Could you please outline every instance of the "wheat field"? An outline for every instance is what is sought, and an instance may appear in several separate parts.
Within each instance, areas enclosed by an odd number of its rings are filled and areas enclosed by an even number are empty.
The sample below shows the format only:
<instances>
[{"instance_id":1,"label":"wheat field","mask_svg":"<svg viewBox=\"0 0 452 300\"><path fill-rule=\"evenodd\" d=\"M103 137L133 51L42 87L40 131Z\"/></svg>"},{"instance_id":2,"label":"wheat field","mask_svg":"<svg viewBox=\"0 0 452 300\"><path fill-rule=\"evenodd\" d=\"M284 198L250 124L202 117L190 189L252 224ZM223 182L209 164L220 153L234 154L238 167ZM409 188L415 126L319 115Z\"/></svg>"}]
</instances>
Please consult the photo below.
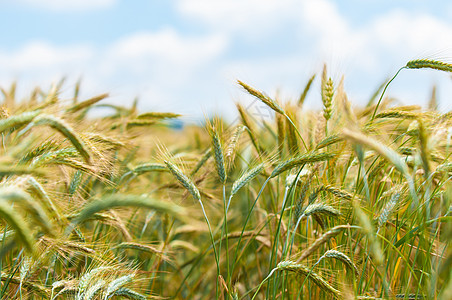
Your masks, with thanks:
<instances>
[{"instance_id":1,"label":"wheat field","mask_svg":"<svg viewBox=\"0 0 452 300\"><path fill-rule=\"evenodd\" d=\"M452 195L451 177L452 113L438 112L438 102L433 92L427 108L395 105L395 100L385 93L387 87L399 73L426 68L451 73L452 64L423 59L408 62L391 80L382 84L363 107L352 106L344 90L343 80L336 82L329 77L327 68L312 76L296 101L274 98L240 80L237 85L272 110L275 117L269 121L256 120L242 104L236 104L240 120L230 125L219 117L210 118L202 125L187 125L181 130L171 126L180 115L169 112L139 112L135 104L128 108L104 103L106 93L89 99L79 99L79 84L75 87L73 96L67 99L61 96L61 82L47 91L37 88L25 99L17 99L15 84L2 90L0 121L1 142L0 167L0 263L1 279L0 294L2 299L447 299L452 299L451 203ZM322 111L305 110L303 105L308 93L318 93L323 105ZM95 113L100 108L109 110L101 116ZM315 89L316 78L321 90Z\"/></svg>"}]
</instances>

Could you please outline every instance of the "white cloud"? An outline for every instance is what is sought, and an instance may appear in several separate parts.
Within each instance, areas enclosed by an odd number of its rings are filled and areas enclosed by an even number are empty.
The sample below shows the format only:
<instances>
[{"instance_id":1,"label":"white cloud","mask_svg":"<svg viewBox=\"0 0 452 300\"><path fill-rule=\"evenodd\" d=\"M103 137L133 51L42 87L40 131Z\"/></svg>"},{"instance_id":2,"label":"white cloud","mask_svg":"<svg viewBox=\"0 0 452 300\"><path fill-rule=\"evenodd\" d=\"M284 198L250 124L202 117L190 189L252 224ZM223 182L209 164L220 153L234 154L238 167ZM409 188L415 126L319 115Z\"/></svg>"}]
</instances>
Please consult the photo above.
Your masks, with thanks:
<instances>
[{"instance_id":1,"label":"white cloud","mask_svg":"<svg viewBox=\"0 0 452 300\"><path fill-rule=\"evenodd\" d=\"M142 60L151 59L162 60L176 64L193 64L206 63L211 59L219 55L226 48L226 40L220 36L192 37L187 37L183 36L171 29L167 29L157 32L145 32L133 34L121 39L113 45L111 50L109 51L111 55L120 60Z\"/></svg>"},{"instance_id":2,"label":"white cloud","mask_svg":"<svg viewBox=\"0 0 452 300\"><path fill-rule=\"evenodd\" d=\"M187 99L196 100L206 99L205 95L197 99L193 96L197 90L202 90L202 84L211 82L214 72L211 68L211 64L219 61L227 46L227 41L220 36L211 35L200 37L191 37L185 36L171 29L164 29L156 32L140 32L124 36L111 43L101 47L96 47L78 44L62 46L58 46L42 41L31 42L11 51L0 50L0 86L14 78L18 79L19 83L31 88L33 84L47 86L64 76L69 76L71 85L82 74L83 82L82 90L97 93L108 91L119 96L123 99L113 98L113 102L120 102L124 105L124 99L131 99L138 93L143 100L141 105L145 108L155 107L156 102L163 107L167 106L174 110L190 113L200 112L201 105L187 105Z\"/></svg>"},{"instance_id":3,"label":"white cloud","mask_svg":"<svg viewBox=\"0 0 452 300\"><path fill-rule=\"evenodd\" d=\"M292 20L299 13L301 0L234 0L222 1L200 0L177 0L176 9L183 15L196 22L202 22L209 25L212 30L218 30L232 32L235 34L251 34L246 37L252 39L256 36L264 36L270 32L273 32L284 25L286 20Z\"/></svg>"},{"instance_id":4,"label":"white cloud","mask_svg":"<svg viewBox=\"0 0 452 300\"><path fill-rule=\"evenodd\" d=\"M176 7L179 13L193 21L199 22L205 29L201 35L194 36L169 28L156 31L142 31L123 36L99 48L82 45L57 46L41 42L30 43L12 52L0 51L0 78L11 78L6 70L40 79L38 83L47 85L50 74L84 75L84 88L96 92L110 91L118 96L119 101L132 98L137 92L143 100L141 108L159 108L200 115L203 109L209 111L216 108L226 114L231 114L233 101L246 96L235 84L235 79L241 79L271 94L278 88L282 89L284 95L295 97L302 88L305 80L315 71L320 71L322 62L327 62L333 79L338 80L344 72L347 91L364 99L385 76L389 75L408 60L422 55L451 49L452 26L447 22L433 17L425 13L394 10L382 13L362 22L359 26L353 25L331 0L240 0L220 1L198 0L178 0ZM421 89L429 89L431 82L424 80L423 84L410 83L405 95L421 97L428 94ZM391 88L394 93L397 87L404 87L404 73ZM316 102L320 103L318 88L314 86L308 97L316 97ZM286 34L286 41L280 38ZM256 52L249 52L248 46Z\"/></svg>"},{"instance_id":5,"label":"white cloud","mask_svg":"<svg viewBox=\"0 0 452 300\"><path fill-rule=\"evenodd\" d=\"M82 45L78 45L66 47L58 47L41 41L37 41L26 44L18 50L13 52L5 52L0 50L0 65L2 65L4 69L15 72L26 72L36 70L45 70L51 68L65 68L69 70L73 67L85 62L93 56L93 51L90 46Z\"/></svg>"},{"instance_id":6,"label":"white cloud","mask_svg":"<svg viewBox=\"0 0 452 300\"><path fill-rule=\"evenodd\" d=\"M399 53L416 52L422 54L419 52L444 50L452 47L452 41L450 38L452 35L452 27L450 23L441 20L425 14L415 14L400 10L396 10L377 18L372 24L371 31L377 40L382 43L383 47L390 49Z\"/></svg>"},{"instance_id":7,"label":"white cloud","mask_svg":"<svg viewBox=\"0 0 452 300\"><path fill-rule=\"evenodd\" d=\"M232 40L231 48L238 46L243 48L246 43L254 45L253 50L258 51L255 56L234 57L223 63L221 71L230 83L236 78L244 78L257 84L259 88L271 92L279 88L291 91L297 91L302 81L323 62L327 62L331 74L338 80L342 74L346 74L346 84L360 96L370 94L375 86L386 76L413 58L429 56L435 58L435 54L447 52L450 59L452 28L451 23L427 13L408 8L402 11L393 9L382 12L360 22L359 27L349 19L350 15L358 12L343 13L338 8L338 2L327 0L283 0L279 1L263 0L233 0L220 2L205 0L179 0L176 7L181 15L204 25L206 32L213 32L227 36ZM421 89L429 88L431 80L422 84L411 84L411 90L415 89L418 98L427 93ZM283 44L280 37L285 35L291 35L291 43ZM273 54L288 46L283 55ZM290 75L297 78L290 81ZM263 44L261 49L255 46ZM398 81L403 87L403 81ZM275 41L271 45L268 41Z\"/></svg>"},{"instance_id":8,"label":"white cloud","mask_svg":"<svg viewBox=\"0 0 452 300\"><path fill-rule=\"evenodd\" d=\"M67 12L80 11L90 10L103 9L108 8L114 6L117 2L117 0L20 0L12 1L10 0L11 3L25 5L36 8L44 10L57 11L55 12L69 11Z\"/></svg>"},{"instance_id":9,"label":"white cloud","mask_svg":"<svg viewBox=\"0 0 452 300\"><path fill-rule=\"evenodd\" d=\"M382 59L381 55L382 51L393 51L392 58L395 54L400 57L418 55L425 51L451 49L452 26L447 22L426 14L396 10L387 11L364 22L359 26L352 27L347 17L339 11L335 2L328 0L235 0L225 1L195 0L179 0L176 6L177 10L184 16L206 25L206 30L211 30L233 38L241 35L255 43L266 40L274 40L277 45L279 35L289 32L298 42L292 52L298 52L300 56L315 56L327 61L335 60L340 61L348 61L352 68L357 68L361 70L370 69L380 64Z\"/></svg>"}]
</instances>

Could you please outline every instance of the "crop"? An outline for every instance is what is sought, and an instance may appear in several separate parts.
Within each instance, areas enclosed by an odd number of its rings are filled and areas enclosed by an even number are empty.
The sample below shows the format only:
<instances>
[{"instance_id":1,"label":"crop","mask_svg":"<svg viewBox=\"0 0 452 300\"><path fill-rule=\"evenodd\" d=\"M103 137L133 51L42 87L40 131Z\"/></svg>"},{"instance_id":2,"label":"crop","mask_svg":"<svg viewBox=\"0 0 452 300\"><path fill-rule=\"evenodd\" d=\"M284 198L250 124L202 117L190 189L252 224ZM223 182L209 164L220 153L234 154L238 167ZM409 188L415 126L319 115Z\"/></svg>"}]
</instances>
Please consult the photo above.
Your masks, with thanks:
<instances>
[{"instance_id":1,"label":"crop","mask_svg":"<svg viewBox=\"0 0 452 300\"><path fill-rule=\"evenodd\" d=\"M71 99L62 99L60 83L46 92L38 88L27 99L17 100L14 85L9 89L1 89L3 100L0 110L0 298L5 299L404 299L452 299L451 206L451 163L452 113L437 111L436 97L431 98L428 111L416 106L393 106L391 98L385 96L386 88L402 70L427 69L451 72L451 64L430 60L412 60L400 69L391 80L382 84L364 107L352 107L343 88L343 81L334 81L323 67L318 97L324 106L321 112L304 110L303 106L307 93L314 93L316 74L310 78L295 103L281 101L239 80L243 89L272 110L276 116L260 123L241 104L237 104L239 121L230 125L219 117L207 120L204 125L187 124L182 130L171 126L180 115L170 112L138 112L135 103L131 108L102 103L107 93L80 102L78 84ZM108 107L111 112L101 115L95 111L100 107Z\"/></svg>"}]
</instances>

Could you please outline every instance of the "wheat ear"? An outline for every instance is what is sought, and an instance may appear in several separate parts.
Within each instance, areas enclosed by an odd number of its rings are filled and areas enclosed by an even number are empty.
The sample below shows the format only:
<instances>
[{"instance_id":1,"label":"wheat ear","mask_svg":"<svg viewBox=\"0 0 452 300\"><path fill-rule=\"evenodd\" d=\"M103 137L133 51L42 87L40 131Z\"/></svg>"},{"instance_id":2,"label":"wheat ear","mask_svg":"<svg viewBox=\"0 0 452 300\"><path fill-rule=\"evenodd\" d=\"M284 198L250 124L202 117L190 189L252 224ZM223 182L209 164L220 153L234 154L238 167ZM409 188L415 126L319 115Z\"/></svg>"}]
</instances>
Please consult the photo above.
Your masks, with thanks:
<instances>
[{"instance_id":1,"label":"wheat ear","mask_svg":"<svg viewBox=\"0 0 452 300\"><path fill-rule=\"evenodd\" d=\"M104 93L104 94L99 95L86 100L78 103L79 104L74 105L66 110L66 113L74 113L86 108L87 108L100 101L110 96L109 95L108 93Z\"/></svg>"},{"instance_id":2,"label":"wheat ear","mask_svg":"<svg viewBox=\"0 0 452 300\"><path fill-rule=\"evenodd\" d=\"M212 151L210 148L206 150L201 158L193 169L190 173L190 177L191 175L193 177L201 168L209 159L212 155Z\"/></svg>"},{"instance_id":3,"label":"wheat ear","mask_svg":"<svg viewBox=\"0 0 452 300\"><path fill-rule=\"evenodd\" d=\"M134 274L129 274L120 277L112 281L108 286L104 294L104 300L105 300L109 299L111 295L112 295L119 289L126 284L132 282L133 277L134 279Z\"/></svg>"},{"instance_id":4,"label":"wheat ear","mask_svg":"<svg viewBox=\"0 0 452 300\"><path fill-rule=\"evenodd\" d=\"M133 242L124 242L119 244L114 248L128 249L132 249L148 253L157 254L163 254L163 252L154 247L147 245L137 243Z\"/></svg>"},{"instance_id":5,"label":"wheat ear","mask_svg":"<svg viewBox=\"0 0 452 300\"><path fill-rule=\"evenodd\" d=\"M385 145L379 142L374 139L359 132L353 131L347 129L343 129L343 135L348 139L354 142L372 149L394 165L400 172L408 178L410 177L408 167L404 160L402 158L397 152Z\"/></svg>"},{"instance_id":6,"label":"wheat ear","mask_svg":"<svg viewBox=\"0 0 452 300\"><path fill-rule=\"evenodd\" d=\"M92 300L100 291L105 285L105 281L101 279L100 279L87 290L83 298L83 300Z\"/></svg>"},{"instance_id":7,"label":"wheat ear","mask_svg":"<svg viewBox=\"0 0 452 300\"><path fill-rule=\"evenodd\" d=\"M215 166L221 183L225 184L227 179L227 176L223 151L219 135L218 128L217 126L211 126L213 127L208 126L210 127L208 130L211 137L212 148L214 156L215 162Z\"/></svg>"},{"instance_id":8,"label":"wheat ear","mask_svg":"<svg viewBox=\"0 0 452 300\"><path fill-rule=\"evenodd\" d=\"M310 270L305 266L292 261L283 261L278 263L277 267L273 269L265 279L261 282L257 288L255 293L251 300L254 300L263 284L277 271L287 271L295 273L306 277L310 279L319 287L323 290L332 294L335 298L339 298L340 294L339 290L336 289L332 286L324 279L319 275L311 270Z\"/></svg>"},{"instance_id":9,"label":"wheat ear","mask_svg":"<svg viewBox=\"0 0 452 300\"><path fill-rule=\"evenodd\" d=\"M298 100L298 106L302 107L303 105L309 90L316 76L316 74L313 74L309 79L305 87Z\"/></svg>"},{"instance_id":10,"label":"wheat ear","mask_svg":"<svg viewBox=\"0 0 452 300\"><path fill-rule=\"evenodd\" d=\"M109 266L102 266L93 269L83 275L80 279L78 285L78 290L77 297L78 299L82 299L86 293L87 289L89 285L94 279L96 277L103 273L113 270L113 267Z\"/></svg>"},{"instance_id":11,"label":"wheat ear","mask_svg":"<svg viewBox=\"0 0 452 300\"><path fill-rule=\"evenodd\" d=\"M212 247L214 251L215 260L216 260L217 271L217 275L220 275L220 269L219 258L216 250L215 243L211 227L210 222L206 213L204 207L199 191L193 182L175 165L169 161L164 161L164 162L172 174L179 182L183 186L191 193L194 199L198 201L201 207L206 223L208 227L211 240Z\"/></svg>"},{"instance_id":12,"label":"wheat ear","mask_svg":"<svg viewBox=\"0 0 452 300\"><path fill-rule=\"evenodd\" d=\"M386 204L381 212L379 217L378 220L378 229L379 231L381 227L385 225L388 220L389 216L391 215L393 211L395 206L398 204L401 194L400 192L396 192Z\"/></svg>"},{"instance_id":13,"label":"wheat ear","mask_svg":"<svg viewBox=\"0 0 452 300\"><path fill-rule=\"evenodd\" d=\"M41 114L34 119L26 128L18 134L22 134L29 130L31 127L36 126L43 125L47 125L53 128L63 134L66 138L70 140L73 145L84 159L86 163L90 164L91 160L91 156L87 147L79 135L65 122L61 119L54 116L50 115Z\"/></svg>"},{"instance_id":14,"label":"wheat ear","mask_svg":"<svg viewBox=\"0 0 452 300\"><path fill-rule=\"evenodd\" d=\"M246 172L241 175L233 184L231 190L231 197L235 194L245 185L253 179L258 175L264 170L265 165L266 164L262 163L250 169Z\"/></svg>"},{"instance_id":15,"label":"wheat ear","mask_svg":"<svg viewBox=\"0 0 452 300\"><path fill-rule=\"evenodd\" d=\"M31 176L27 178L27 182L32 192L36 193L40 199L41 198L44 202L44 203L56 216L58 220L61 220L61 216L57 208L42 186L35 178Z\"/></svg>"},{"instance_id":16,"label":"wheat ear","mask_svg":"<svg viewBox=\"0 0 452 300\"><path fill-rule=\"evenodd\" d=\"M259 153L263 152L257 141L254 128L253 127L250 119L243 106L237 103L236 105L243 124L246 128L251 141L254 147L258 153Z\"/></svg>"},{"instance_id":17,"label":"wheat ear","mask_svg":"<svg viewBox=\"0 0 452 300\"><path fill-rule=\"evenodd\" d=\"M292 261L282 261L277 266L278 271L287 271L302 275L310 278L312 281L314 283L323 290L332 294L336 297L339 297L340 292L332 286L324 279L316 273L310 270L304 265L298 264Z\"/></svg>"},{"instance_id":18,"label":"wheat ear","mask_svg":"<svg viewBox=\"0 0 452 300\"><path fill-rule=\"evenodd\" d=\"M326 66L325 64L323 70L322 74L321 91L322 100L324 107L324 117L327 122L331 117L332 109L332 103L334 92L334 87L333 82L331 78L327 78L327 71Z\"/></svg>"},{"instance_id":19,"label":"wheat ear","mask_svg":"<svg viewBox=\"0 0 452 300\"><path fill-rule=\"evenodd\" d=\"M42 112L38 110L35 111L27 112L17 115L11 116L5 119L1 120L0 121L0 132L2 132L8 129L12 129L13 128L30 122Z\"/></svg>"},{"instance_id":20,"label":"wheat ear","mask_svg":"<svg viewBox=\"0 0 452 300\"><path fill-rule=\"evenodd\" d=\"M180 117L181 115L176 113L166 112L147 112L137 116L137 119L151 119L155 120L168 119L172 119Z\"/></svg>"},{"instance_id":21,"label":"wheat ear","mask_svg":"<svg viewBox=\"0 0 452 300\"><path fill-rule=\"evenodd\" d=\"M50 294L48 289L45 287L39 284L34 283L29 281L25 281L21 284L33 294L31 295L39 295L43 297L44 299L48 299ZM21 282L19 277L12 276L11 274L1 273L1 281L6 282L12 283L13 284L20 285Z\"/></svg>"},{"instance_id":22,"label":"wheat ear","mask_svg":"<svg viewBox=\"0 0 452 300\"><path fill-rule=\"evenodd\" d=\"M16 212L12 210L8 204L2 201L0 203L0 215L15 231L17 237L24 245L29 252L33 252L34 239L30 230L26 224L27 224Z\"/></svg>"},{"instance_id":23,"label":"wheat ear","mask_svg":"<svg viewBox=\"0 0 452 300\"><path fill-rule=\"evenodd\" d=\"M452 64L447 63L435 60L427 59L418 59L414 60L408 61L405 67L409 69L420 69L427 68L432 69L449 72L452 72Z\"/></svg>"},{"instance_id":24,"label":"wheat ear","mask_svg":"<svg viewBox=\"0 0 452 300\"><path fill-rule=\"evenodd\" d=\"M297 156L282 162L277 165L271 174L270 178L276 177L283 172L289 170L293 168L307 163L311 163L328 160L336 156L334 153L322 153L314 151Z\"/></svg>"},{"instance_id":25,"label":"wheat ear","mask_svg":"<svg viewBox=\"0 0 452 300\"><path fill-rule=\"evenodd\" d=\"M359 272L356 266L349 257L345 254L339 251L335 250L327 250L318 261L316 264L323 258L333 258L342 262L349 270L353 272L358 276Z\"/></svg>"},{"instance_id":26,"label":"wheat ear","mask_svg":"<svg viewBox=\"0 0 452 300\"><path fill-rule=\"evenodd\" d=\"M72 221L72 226L79 224L92 216L96 213L104 210L119 207L129 207L146 208L155 210L172 215L182 221L187 221L184 208L174 204L146 197L133 195L126 195L116 194L114 195L107 196L97 200L92 201L82 208L82 209L76 218Z\"/></svg>"},{"instance_id":27,"label":"wheat ear","mask_svg":"<svg viewBox=\"0 0 452 300\"><path fill-rule=\"evenodd\" d=\"M113 295L118 296L126 297L126 298L134 300L146 300L147 298L147 297L132 290L127 288L121 288L119 289L113 293Z\"/></svg>"},{"instance_id":28,"label":"wheat ear","mask_svg":"<svg viewBox=\"0 0 452 300\"><path fill-rule=\"evenodd\" d=\"M302 252L296 262L300 262L308 257L322 245L341 232L346 229L348 229L352 227L349 225L339 225L334 227L329 230L316 240L306 249Z\"/></svg>"},{"instance_id":29,"label":"wheat ear","mask_svg":"<svg viewBox=\"0 0 452 300\"><path fill-rule=\"evenodd\" d=\"M275 111L283 115L285 114L283 109L281 107L277 102L266 95L262 92L255 89L243 82L239 80L238 79L238 84L242 86L247 92L260 100L265 104Z\"/></svg>"},{"instance_id":30,"label":"wheat ear","mask_svg":"<svg viewBox=\"0 0 452 300\"><path fill-rule=\"evenodd\" d=\"M164 161L164 163L167 167L170 172L179 182L186 190L190 192L194 199L200 201L201 197L199 191L195 185L176 165L169 161Z\"/></svg>"},{"instance_id":31,"label":"wheat ear","mask_svg":"<svg viewBox=\"0 0 452 300\"><path fill-rule=\"evenodd\" d=\"M245 130L245 126L241 125L240 125L235 128L234 132L230 138L228 142L228 144L225 151L225 159L227 167L229 171L232 167L235 157L237 150L239 140L242 134Z\"/></svg>"},{"instance_id":32,"label":"wheat ear","mask_svg":"<svg viewBox=\"0 0 452 300\"><path fill-rule=\"evenodd\" d=\"M48 233L52 234L52 225L46 214L42 208L29 194L18 188L13 186L8 187L0 188L0 199L10 201L14 203L20 203L24 209L28 211L35 221Z\"/></svg>"},{"instance_id":33,"label":"wheat ear","mask_svg":"<svg viewBox=\"0 0 452 300\"><path fill-rule=\"evenodd\" d=\"M304 211L300 217L301 218L316 214L319 215L326 215L336 217L340 215L339 211L333 207L327 204L323 203L312 203L307 206Z\"/></svg>"}]
</instances>

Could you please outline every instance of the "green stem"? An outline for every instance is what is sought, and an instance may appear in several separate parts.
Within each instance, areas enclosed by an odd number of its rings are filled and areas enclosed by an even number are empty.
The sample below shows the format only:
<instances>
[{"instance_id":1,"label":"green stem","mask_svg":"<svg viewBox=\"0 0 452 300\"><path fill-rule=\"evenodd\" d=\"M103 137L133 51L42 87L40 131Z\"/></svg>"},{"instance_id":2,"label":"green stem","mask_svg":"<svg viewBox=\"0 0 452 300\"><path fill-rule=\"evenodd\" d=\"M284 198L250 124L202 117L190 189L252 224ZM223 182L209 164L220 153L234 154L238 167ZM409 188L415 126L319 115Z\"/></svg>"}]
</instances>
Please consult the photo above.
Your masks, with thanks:
<instances>
[{"instance_id":1,"label":"green stem","mask_svg":"<svg viewBox=\"0 0 452 300\"><path fill-rule=\"evenodd\" d=\"M308 150L308 148L302 136L301 135L301 134L294 123L291 119L287 114L284 114L284 115L286 118L294 128L301 140L306 150L307 152Z\"/></svg>"},{"instance_id":2,"label":"green stem","mask_svg":"<svg viewBox=\"0 0 452 300\"><path fill-rule=\"evenodd\" d=\"M213 249L216 262L217 272L216 285L217 297L218 299L218 277L220 274L220 267L218 254L216 250L214 237L213 236L211 226L208 218L203 205L202 201L199 198L199 201L204 217L208 227L209 233L211 239L212 247Z\"/></svg>"},{"instance_id":3,"label":"green stem","mask_svg":"<svg viewBox=\"0 0 452 300\"><path fill-rule=\"evenodd\" d=\"M385 86L381 95L374 110L373 114L371 118L370 123L371 124L375 117L377 111L382 100L386 90L391 82L395 79L400 72L402 70L406 68L407 67L401 67L396 73L388 82Z\"/></svg>"},{"instance_id":4,"label":"green stem","mask_svg":"<svg viewBox=\"0 0 452 300\"><path fill-rule=\"evenodd\" d=\"M223 194L224 214L224 222L223 226L225 235L225 246L226 254L225 252L226 259L227 273L227 277L225 281L228 282L230 277L229 258L228 236L228 231L227 212L226 195L225 184L223 184ZM227 300L229 297L228 295ZM221 247L220 250L221 252Z\"/></svg>"}]
</instances>

